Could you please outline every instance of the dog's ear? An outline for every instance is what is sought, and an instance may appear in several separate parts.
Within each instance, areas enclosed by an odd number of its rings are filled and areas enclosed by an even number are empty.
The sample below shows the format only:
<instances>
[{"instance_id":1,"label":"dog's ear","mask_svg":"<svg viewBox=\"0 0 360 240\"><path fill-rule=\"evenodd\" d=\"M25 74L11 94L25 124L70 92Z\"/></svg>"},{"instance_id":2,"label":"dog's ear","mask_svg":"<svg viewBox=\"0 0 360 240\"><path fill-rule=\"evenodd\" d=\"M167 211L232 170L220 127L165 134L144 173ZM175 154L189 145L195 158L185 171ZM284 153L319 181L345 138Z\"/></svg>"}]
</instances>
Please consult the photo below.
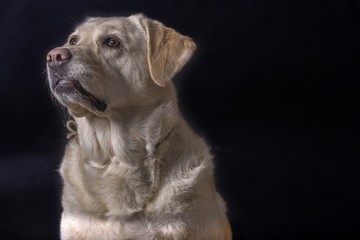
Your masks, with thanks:
<instances>
[{"instance_id":1,"label":"dog's ear","mask_svg":"<svg viewBox=\"0 0 360 240\"><path fill-rule=\"evenodd\" d=\"M167 84L172 78L184 65L192 55L196 48L196 45L191 38L184 36L175 31L174 29L166 27L161 23L157 21L149 19L141 15L138 15L141 24L146 32L147 39L147 58L151 77L156 84L163 87L167 85Z\"/></svg>"}]
</instances>

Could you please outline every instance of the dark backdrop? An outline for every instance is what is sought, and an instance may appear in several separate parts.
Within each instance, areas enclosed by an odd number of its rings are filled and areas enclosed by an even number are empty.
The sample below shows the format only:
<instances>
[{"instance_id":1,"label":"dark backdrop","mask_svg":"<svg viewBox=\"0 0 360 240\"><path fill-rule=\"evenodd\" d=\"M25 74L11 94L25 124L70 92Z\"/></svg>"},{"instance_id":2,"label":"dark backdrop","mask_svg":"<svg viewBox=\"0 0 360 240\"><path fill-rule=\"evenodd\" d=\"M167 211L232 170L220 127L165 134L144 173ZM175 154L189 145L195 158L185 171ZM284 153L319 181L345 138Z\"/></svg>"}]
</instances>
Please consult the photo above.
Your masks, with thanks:
<instances>
[{"instance_id":1,"label":"dark backdrop","mask_svg":"<svg viewBox=\"0 0 360 240\"><path fill-rule=\"evenodd\" d=\"M0 193L0 239L57 239L61 208L59 202L61 186L57 171L65 143L64 121L67 115L51 99L45 81L45 56L48 50L64 42L68 33L88 15L106 16L125 15L142 12L193 38L198 45L198 50L188 65L174 80L178 88L181 109L189 122L210 144L216 157L218 189L227 201L235 239L360 239L359 182L360 157L359 124L360 116L358 107L360 86L359 80L360 8L356 0L323 1L315 0L253 0L223 1L195 0L191 1L99 0L85 1L9 0L1 2L0 13Z\"/></svg>"}]
</instances>

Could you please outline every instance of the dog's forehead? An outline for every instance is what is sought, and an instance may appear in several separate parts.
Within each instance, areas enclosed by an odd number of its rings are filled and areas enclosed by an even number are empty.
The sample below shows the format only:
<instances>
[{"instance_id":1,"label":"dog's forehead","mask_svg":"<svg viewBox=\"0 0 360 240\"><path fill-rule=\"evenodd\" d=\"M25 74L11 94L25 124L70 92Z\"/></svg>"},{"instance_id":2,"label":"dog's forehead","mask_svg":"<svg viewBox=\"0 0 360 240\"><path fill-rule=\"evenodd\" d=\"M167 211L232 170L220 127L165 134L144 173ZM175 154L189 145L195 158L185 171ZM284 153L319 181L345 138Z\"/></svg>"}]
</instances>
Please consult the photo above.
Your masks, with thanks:
<instances>
[{"instance_id":1,"label":"dog's forehead","mask_svg":"<svg viewBox=\"0 0 360 240\"><path fill-rule=\"evenodd\" d=\"M99 35L113 31L114 31L126 34L133 34L140 31L139 26L133 18L121 17L111 17L109 18L97 17L86 18L86 20L76 28L75 33L80 35L85 34Z\"/></svg>"}]
</instances>

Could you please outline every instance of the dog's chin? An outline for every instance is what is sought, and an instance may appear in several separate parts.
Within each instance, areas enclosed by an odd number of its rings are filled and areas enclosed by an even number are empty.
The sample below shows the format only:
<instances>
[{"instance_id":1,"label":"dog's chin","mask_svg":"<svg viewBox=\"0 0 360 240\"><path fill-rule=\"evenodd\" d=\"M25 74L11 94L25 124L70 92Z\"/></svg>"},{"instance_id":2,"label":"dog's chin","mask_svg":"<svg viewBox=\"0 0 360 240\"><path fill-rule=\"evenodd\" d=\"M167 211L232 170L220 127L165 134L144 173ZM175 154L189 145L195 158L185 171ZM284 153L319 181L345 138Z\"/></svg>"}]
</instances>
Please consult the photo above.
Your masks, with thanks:
<instances>
[{"instance_id":1,"label":"dog's chin","mask_svg":"<svg viewBox=\"0 0 360 240\"><path fill-rule=\"evenodd\" d=\"M76 117L80 117L85 116L91 113L97 114L97 113L101 114L107 109L107 105L104 101L97 98L92 94L89 91L85 90L77 80L69 79L63 79L58 81L53 89L53 92L56 97L64 106L68 108L71 114Z\"/></svg>"}]
</instances>

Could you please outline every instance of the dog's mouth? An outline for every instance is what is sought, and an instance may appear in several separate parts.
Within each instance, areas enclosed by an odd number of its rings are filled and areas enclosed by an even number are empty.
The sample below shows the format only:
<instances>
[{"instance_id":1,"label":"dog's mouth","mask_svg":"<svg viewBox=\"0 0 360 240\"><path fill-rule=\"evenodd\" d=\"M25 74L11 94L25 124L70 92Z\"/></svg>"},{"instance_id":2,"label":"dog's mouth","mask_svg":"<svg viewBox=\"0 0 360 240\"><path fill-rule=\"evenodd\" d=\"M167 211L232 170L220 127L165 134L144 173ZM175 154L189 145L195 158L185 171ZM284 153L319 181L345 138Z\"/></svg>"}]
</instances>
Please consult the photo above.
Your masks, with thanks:
<instances>
[{"instance_id":1,"label":"dog's mouth","mask_svg":"<svg viewBox=\"0 0 360 240\"><path fill-rule=\"evenodd\" d=\"M104 101L97 98L89 92L83 88L79 82L77 80L73 79L58 79L55 84L54 89L55 92L59 94L64 94L62 93L69 94L77 94L89 101L98 111L103 112L107 109L107 105Z\"/></svg>"}]
</instances>

